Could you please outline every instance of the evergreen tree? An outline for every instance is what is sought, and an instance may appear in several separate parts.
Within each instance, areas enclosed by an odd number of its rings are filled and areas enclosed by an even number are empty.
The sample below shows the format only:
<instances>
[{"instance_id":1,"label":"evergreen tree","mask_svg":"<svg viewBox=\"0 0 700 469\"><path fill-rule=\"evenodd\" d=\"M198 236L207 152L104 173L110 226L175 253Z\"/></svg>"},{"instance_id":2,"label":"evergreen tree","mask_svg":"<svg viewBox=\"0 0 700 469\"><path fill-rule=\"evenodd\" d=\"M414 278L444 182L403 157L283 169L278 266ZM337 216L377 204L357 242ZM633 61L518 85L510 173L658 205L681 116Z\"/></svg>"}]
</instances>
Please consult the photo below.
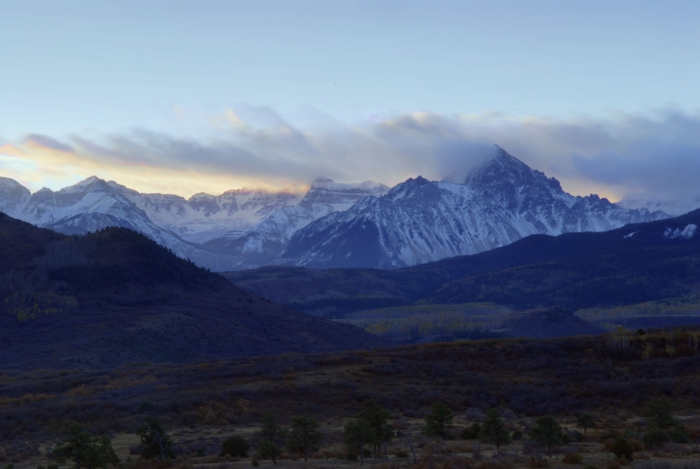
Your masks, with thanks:
<instances>
[{"instance_id":1,"label":"evergreen tree","mask_svg":"<svg viewBox=\"0 0 700 469\"><path fill-rule=\"evenodd\" d=\"M277 422L277 417L272 411L265 411L262 416L262 423L260 431L255 436L261 441L268 441L280 446L284 444L285 438L285 429L280 426Z\"/></svg>"},{"instance_id":2,"label":"evergreen tree","mask_svg":"<svg viewBox=\"0 0 700 469\"><path fill-rule=\"evenodd\" d=\"M68 461L74 462L76 469L93 469L96 467L106 468L108 464L118 464L119 460L112 448L111 440L105 435L95 438L90 433L84 426L78 423L72 423L62 431L66 439L54 447L53 452L53 456L57 463L63 464Z\"/></svg>"},{"instance_id":3,"label":"evergreen tree","mask_svg":"<svg viewBox=\"0 0 700 469\"><path fill-rule=\"evenodd\" d=\"M481 431L481 426L479 422L474 422L468 427L463 429L460 436L464 439L469 440L478 438Z\"/></svg>"},{"instance_id":4,"label":"evergreen tree","mask_svg":"<svg viewBox=\"0 0 700 469\"><path fill-rule=\"evenodd\" d=\"M425 417L426 424L422 432L424 435L449 439L451 436L450 431L452 428L453 414L450 408L445 404L441 402L436 402L431 407L431 413Z\"/></svg>"},{"instance_id":5,"label":"evergreen tree","mask_svg":"<svg viewBox=\"0 0 700 469\"><path fill-rule=\"evenodd\" d=\"M673 417L673 405L666 398L652 399L645 404L645 414L648 424L647 430L644 435L645 444L650 447L658 446L671 440L681 443L687 442L688 438L685 433L685 430L678 420Z\"/></svg>"},{"instance_id":6,"label":"evergreen tree","mask_svg":"<svg viewBox=\"0 0 700 469\"><path fill-rule=\"evenodd\" d=\"M646 402L644 410L649 426L666 430L670 427L677 425L677 421L673 416L673 407L669 401L665 398L656 398Z\"/></svg>"},{"instance_id":7,"label":"evergreen tree","mask_svg":"<svg viewBox=\"0 0 700 469\"><path fill-rule=\"evenodd\" d=\"M391 412L381 406L375 400L367 400L362 403L362 408L357 416L357 420L365 422L371 431L372 435L372 439L367 442L373 444L373 457L377 458L382 444L384 444L394 436L393 428L388 424L388 420L391 416Z\"/></svg>"},{"instance_id":8,"label":"evergreen tree","mask_svg":"<svg viewBox=\"0 0 700 469\"><path fill-rule=\"evenodd\" d=\"M282 454L281 448L277 445L267 440L261 440L258 445L257 455L262 459L271 459L276 466L276 457Z\"/></svg>"},{"instance_id":9,"label":"evergreen tree","mask_svg":"<svg viewBox=\"0 0 700 469\"><path fill-rule=\"evenodd\" d=\"M633 461L633 448L629 442L624 438L617 438L612 446L612 451L618 459L625 458L629 461Z\"/></svg>"},{"instance_id":10,"label":"evergreen tree","mask_svg":"<svg viewBox=\"0 0 700 469\"><path fill-rule=\"evenodd\" d=\"M264 411L262 418L262 423L261 430L254 435L254 441L257 446L258 455L263 459L271 459L276 466L276 457L282 453L281 447L285 444L286 432L277 422L277 417L272 411Z\"/></svg>"},{"instance_id":11,"label":"evergreen tree","mask_svg":"<svg viewBox=\"0 0 700 469\"><path fill-rule=\"evenodd\" d=\"M117 465L120 461L113 449L111 439L107 435L103 434L96 441L97 446L100 456L105 463L110 464Z\"/></svg>"},{"instance_id":12,"label":"evergreen tree","mask_svg":"<svg viewBox=\"0 0 700 469\"><path fill-rule=\"evenodd\" d=\"M373 429L372 429L367 421L360 419L348 421L344 427L343 439L348 449L348 455L354 459L354 455L359 455L360 463L364 465L364 445L371 442L376 441L376 436Z\"/></svg>"},{"instance_id":13,"label":"evergreen tree","mask_svg":"<svg viewBox=\"0 0 700 469\"><path fill-rule=\"evenodd\" d=\"M247 457L250 446L249 442L243 437L239 435L234 435L224 440L222 446L222 450L219 456L230 456L234 457L238 456L243 457Z\"/></svg>"},{"instance_id":14,"label":"evergreen tree","mask_svg":"<svg viewBox=\"0 0 700 469\"><path fill-rule=\"evenodd\" d=\"M308 454L319 450L322 436L319 430L320 425L315 419L309 416L300 416L298 417L293 417L289 432L287 438L287 446L290 452L303 453L305 462L308 461Z\"/></svg>"},{"instance_id":15,"label":"evergreen tree","mask_svg":"<svg viewBox=\"0 0 700 469\"><path fill-rule=\"evenodd\" d=\"M555 445L566 443L566 438L558 421L552 416L543 416L537 418L533 427L531 428L529 433L531 438L538 443L547 446L548 450L548 454L551 459L552 447Z\"/></svg>"},{"instance_id":16,"label":"evergreen tree","mask_svg":"<svg viewBox=\"0 0 700 469\"><path fill-rule=\"evenodd\" d=\"M509 444L511 441L510 435L503 420L500 417L496 409L491 409L486 413L486 417L482 423L479 435L480 441L496 445L498 455L500 446Z\"/></svg>"},{"instance_id":17,"label":"evergreen tree","mask_svg":"<svg viewBox=\"0 0 700 469\"><path fill-rule=\"evenodd\" d=\"M167 435L161 424L151 417L148 417L137 430L136 434L140 436L141 440L141 457L148 459L158 457L162 460L169 459L174 459L175 457L172 447L173 442L169 435Z\"/></svg>"},{"instance_id":18,"label":"evergreen tree","mask_svg":"<svg viewBox=\"0 0 700 469\"><path fill-rule=\"evenodd\" d=\"M584 429L584 434L587 433L587 429L591 428L595 428L596 424L594 416L589 413L585 413L578 417L576 425L577 429L578 428Z\"/></svg>"}]
</instances>

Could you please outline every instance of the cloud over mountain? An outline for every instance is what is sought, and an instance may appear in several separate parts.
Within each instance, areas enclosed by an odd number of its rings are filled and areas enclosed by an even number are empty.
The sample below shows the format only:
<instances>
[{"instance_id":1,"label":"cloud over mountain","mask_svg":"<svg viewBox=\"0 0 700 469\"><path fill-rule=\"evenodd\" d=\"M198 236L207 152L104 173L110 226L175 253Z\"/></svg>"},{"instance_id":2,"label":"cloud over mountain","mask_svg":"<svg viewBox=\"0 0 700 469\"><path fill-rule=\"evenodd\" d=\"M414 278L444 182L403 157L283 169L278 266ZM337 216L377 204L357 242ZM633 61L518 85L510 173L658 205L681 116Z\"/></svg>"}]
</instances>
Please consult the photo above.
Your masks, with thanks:
<instances>
[{"instance_id":1,"label":"cloud over mountain","mask_svg":"<svg viewBox=\"0 0 700 469\"><path fill-rule=\"evenodd\" d=\"M61 139L51 136L32 134L12 147L22 152L0 151L0 174L20 180L34 188L41 183L43 173L51 174L51 180L73 177L78 179L93 174L114 179L143 191L175 192L185 195L201 190L212 192L243 186L291 186L308 184L316 177L325 176L341 181L376 180L391 185L417 175L432 179L463 180L467 173L492 154L494 142L530 165L560 179L566 190L580 195L595 192L614 198L631 195L675 197L698 196L694 176L700 169L700 115L665 109L642 115L619 114L603 119L576 117L564 119L513 116L504 114L444 115L426 112L397 114L352 125L321 116L313 125L294 125L267 107L240 110L229 109L210 117L211 132L207 138L186 138L140 129L118 134L96 136L76 135Z\"/></svg>"}]
</instances>

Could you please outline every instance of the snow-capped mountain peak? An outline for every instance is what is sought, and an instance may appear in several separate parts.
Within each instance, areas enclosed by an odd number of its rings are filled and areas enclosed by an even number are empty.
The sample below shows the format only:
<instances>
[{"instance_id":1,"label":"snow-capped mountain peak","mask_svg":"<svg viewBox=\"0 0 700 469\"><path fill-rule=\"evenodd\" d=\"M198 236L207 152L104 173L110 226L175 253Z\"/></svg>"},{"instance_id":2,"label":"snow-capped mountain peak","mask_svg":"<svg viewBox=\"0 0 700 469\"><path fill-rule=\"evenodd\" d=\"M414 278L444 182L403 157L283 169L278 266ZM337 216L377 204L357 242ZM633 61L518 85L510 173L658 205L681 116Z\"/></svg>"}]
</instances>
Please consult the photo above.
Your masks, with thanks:
<instances>
[{"instance_id":1,"label":"snow-capped mountain peak","mask_svg":"<svg viewBox=\"0 0 700 469\"><path fill-rule=\"evenodd\" d=\"M355 184L341 183L325 178L315 179L306 195L245 189L229 190L218 196L199 192L188 199L171 194L143 194L112 181L107 182L94 176L57 191L43 189L32 194L20 184L8 178L0 178L0 210L9 215L40 226L68 233L82 233L116 225L134 229L201 265L218 270L249 268L274 263L327 267L372 267L393 268L432 261L455 255L472 254L508 244L527 235L538 233L555 235L570 232L610 230L629 223L649 221L667 217L663 212L623 208L593 194L586 197L573 196L565 192L557 180L531 168L500 148L496 148L492 158L471 173L462 183L430 181L420 175L391 188L369 181Z\"/></svg>"},{"instance_id":2,"label":"snow-capped mountain peak","mask_svg":"<svg viewBox=\"0 0 700 469\"><path fill-rule=\"evenodd\" d=\"M388 190L388 186L370 181L359 183L339 183L327 178L318 178L312 183L308 192L296 206L282 208L269 214L256 226L246 232L229 232L223 238L210 241L204 244L208 249L238 255L242 258L239 268L250 268L271 263L280 253L294 233L313 221L334 212L347 210L364 197L376 197L384 195Z\"/></svg>"},{"instance_id":3,"label":"snow-capped mountain peak","mask_svg":"<svg viewBox=\"0 0 700 469\"><path fill-rule=\"evenodd\" d=\"M295 232L279 259L279 263L323 268L338 267L360 267L393 268L418 264L458 255L473 254L505 245L525 236L538 233L556 235L567 232L602 231L619 227L632 222L641 222L668 217L660 212L650 213L646 210L626 210L596 196L575 197L563 191L558 181L530 168L518 159L499 149L492 158L475 171L461 184L446 182L433 182L421 177L409 179L393 188L384 197L364 199L347 211L332 213Z\"/></svg>"},{"instance_id":4,"label":"snow-capped mountain peak","mask_svg":"<svg viewBox=\"0 0 700 469\"><path fill-rule=\"evenodd\" d=\"M369 181L365 181L361 183L339 183L327 178L317 178L311 185L309 190L299 204L301 206L317 210L319 205L324 205L327 213L340 210L345 210L351 206L360 198L367 195L379 196L384 194L390 189L382 184Z\"/></svg>"},{"instance_id":5,"label":"snow-capped mountain peak","mask_svg":"<svg viewBox=\"0 0 700 469\"><path fill-rule=\"evenodd\" d=\"M14 217L23 210L31 195L29 190L11 178L0 177L0 211Z\"/></svg>"}]
</instances>

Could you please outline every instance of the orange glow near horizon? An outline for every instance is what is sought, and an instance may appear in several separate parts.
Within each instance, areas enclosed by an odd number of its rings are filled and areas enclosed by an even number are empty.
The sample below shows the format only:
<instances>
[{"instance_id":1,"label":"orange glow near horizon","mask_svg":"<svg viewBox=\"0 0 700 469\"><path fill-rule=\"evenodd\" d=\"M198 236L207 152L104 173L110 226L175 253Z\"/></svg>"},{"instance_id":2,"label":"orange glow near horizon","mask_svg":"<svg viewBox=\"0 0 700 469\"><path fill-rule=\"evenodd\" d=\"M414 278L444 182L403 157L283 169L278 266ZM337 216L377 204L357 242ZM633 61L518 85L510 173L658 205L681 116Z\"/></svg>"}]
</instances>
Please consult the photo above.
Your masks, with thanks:
<instances>
[{"instance_id":1,"label":"orange glow near horizon","mask_svg":"<svg viewBox=\"0 0 700 469\"><path fill-rule=\"evenodd\" d=\"M144 193L162 193L173 194L188 198L197 193L220 194L230 190L259 190L303 194L309 189L308 184L285 180L273 180L263 181L244 176L180 170L146 164L118 162L97 158L68 151L59 150L42 145L37 142L29 141L20 146L6 144L0 147L0 176L11 178L27 186L33 192L44 187L57 190L93 176L109 181L114 181L129 188Z\"/></svg>"},{"instance_id":2,"label":"orange glow near horizon","mask_svg":"<svg viewBox=\"0 0 700 469\"><path fill-rule=\"evenodd\" d=\"M12 178L26 186L33 192L44 187L56 190L69 186L94 175L108 181L113 181L142 193L158 193L173 194L188 198L197 193L205 193L216 195L232 190L262 190L270 192L284 192L302 195L309 189L308 183L273 178L262 180L242 175L181 170L135 162L116 161L105 157L55 149L30 140L21 145L7 144L0 146L0 176ZM619 202L625 195L614 188L583 179L559 177L563 190L574 195L586 196L593 193L606 198L613 202ZM390 181L378 181L386 184Z\"/></svg>"}]
</instances>

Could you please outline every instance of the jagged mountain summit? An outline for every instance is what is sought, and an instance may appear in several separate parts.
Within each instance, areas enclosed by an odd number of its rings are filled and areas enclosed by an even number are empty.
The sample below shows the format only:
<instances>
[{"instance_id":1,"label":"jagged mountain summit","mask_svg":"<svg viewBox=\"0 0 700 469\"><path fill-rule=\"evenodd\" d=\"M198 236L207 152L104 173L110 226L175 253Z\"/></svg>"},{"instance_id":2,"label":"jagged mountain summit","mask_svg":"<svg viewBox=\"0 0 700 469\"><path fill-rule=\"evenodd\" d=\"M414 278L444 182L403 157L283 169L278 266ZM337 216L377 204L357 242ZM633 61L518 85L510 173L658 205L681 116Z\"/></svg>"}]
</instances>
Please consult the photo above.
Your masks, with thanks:
<instances>
[{"instance_id":1,"label":"jagged mountain summit","mask_svg":"<svg viewBox=\"0 0 700 469\"><path fill-rule=\"evenodd\" d=\"M620 227L626 224L651 221L669 217L661 211L651 213L645 209L631 210L625 209L595 195L585 197L573 196L563 191L558 181L546 176L499 148L494 157L460 184L449 182L432 182L420 177L408 180L390 190L385 196L363 198L347 211L332 213L311 223L295 233L277 260L279 264L321 268L344 267L399 268L459 255L474 254L506 245L531 234L556 235L569 232L604 231Z\"/></svg>"},{"instance_id":2,"label":"jagged mountain summit","mask_svg":"<svg viewBox=\"0 0 700 469\"><path fill-rule=\"evenodd\" d=\"M0 211L14 217L20 212L27 203L31 196L31 194L29 190L11 178L0 177Z\"/></svg>"},{"instance_id":3,"label":"jagged mountain summit","mask_svg":"<svg viewBox=\"0 0 700 469\"><path fill-rule=\"evenodd\" d=\"M112 181L108 182L93 176L71 186L55 191L45 188L32 194L23 186L11 179L3 178L0 182L0 209L9 215L37 226L68 234L82 234L95 231L108 227L122 227L134 230L169 248L180 257L187 258L201 266L220 271L230 269L241 261L225 254L208 252L190 239L208 240L234 230L244 232L259 223L268 214L280 208L298 203L300 196L286 192L274 193L263 191L240 190L228 191L219 196L196 194L188 200L175 195L163 194L143 194L127 188Z\"/></svg>"},{"instance_id":4,"label":"jagged mountain summit","mask_svg":"<svg viewBox=\"0 0 700 469\"><path fill-rule=\"evenodd\" d=\"M220 271L257 267L271 262L282 250L293 233L310 222L337 210L345 210L366 195L380 196L388 192L388 187L368 181L358 184L337 183L329 179L317 179L304 197L294 193L245 190L232 190L218 196L200 193L188 199L171 194L143 194L112 181L108 182L96 177L90 177L74 185L55 191L45 188L33 194L25 187L10 178L0 178L0 211L37 226L68 234L82 234L113 226L128 228L141 233L169 248L180 257L187 258L201 266Z\"/></svg>"},{"instance_id":5,"label":"jagged mountain summit","mask_svg":"<svg viewBox=\"0 0 700 469\"><path fill-rule=\"evenodd\" d=\"M272 263L282 251L294 233L315 220L334 212L345 211L365 196L379 197L387 193L389 188L385 185L368 181L357 184L338 183L326 178L321 178L314 181L304 198L295 207L286 207L273 212L255 227L244 234L232 232L221 238L209 241L203 245L209 250L240 257L241 261L237 266L237 270L256 267Z\"/></svg>"},{"instance_id":6,"label":"jagged mountain summit","mask_svg":"<svg viewBox=\"0 0 700 469\"><path fill-rule=\"evenodd\" d=\"M190 199L168 194L142 194L112 181L108 182L93 176L78 183L55 192L44 188L29 197L8 214L41 227L57 227L71 217L91 213L112 214L118 218L126 220L137 218L132 214L136 212L160 229L169 231L190 242L203 242L220 236L233 230L244 232L256 225L270 213L280 208L295 205L299 202L301 196L284 192L272 193L264 191L242 190L233 190L217 196L202 193L193 195ZM132 224L134 229L151 237L151 232L134 220ZM78 231L93 231L100 227L92 228L87 225L81 228L73 222Z\"/></svg>"}]
</instances>

